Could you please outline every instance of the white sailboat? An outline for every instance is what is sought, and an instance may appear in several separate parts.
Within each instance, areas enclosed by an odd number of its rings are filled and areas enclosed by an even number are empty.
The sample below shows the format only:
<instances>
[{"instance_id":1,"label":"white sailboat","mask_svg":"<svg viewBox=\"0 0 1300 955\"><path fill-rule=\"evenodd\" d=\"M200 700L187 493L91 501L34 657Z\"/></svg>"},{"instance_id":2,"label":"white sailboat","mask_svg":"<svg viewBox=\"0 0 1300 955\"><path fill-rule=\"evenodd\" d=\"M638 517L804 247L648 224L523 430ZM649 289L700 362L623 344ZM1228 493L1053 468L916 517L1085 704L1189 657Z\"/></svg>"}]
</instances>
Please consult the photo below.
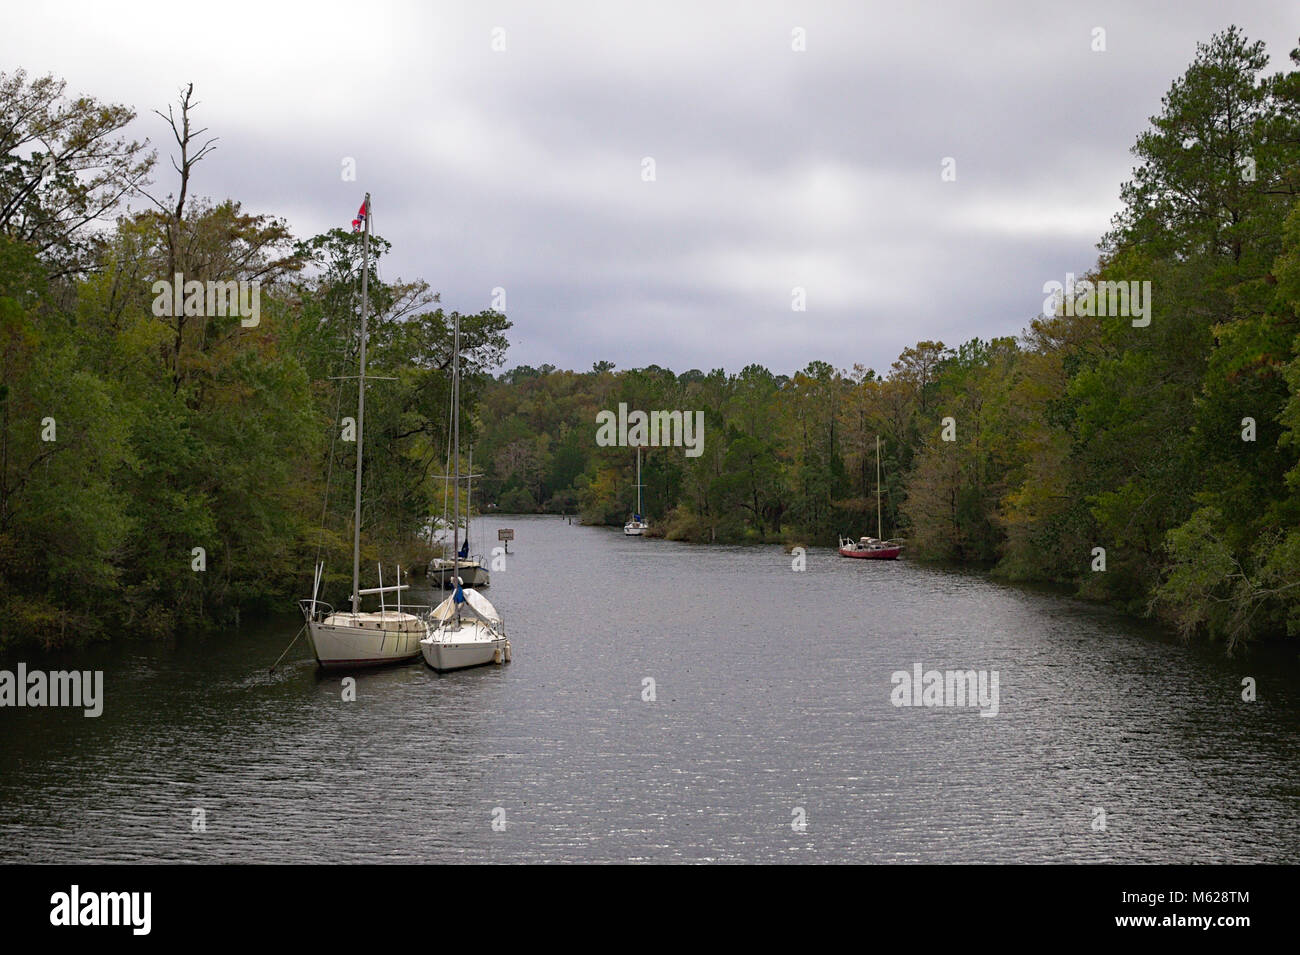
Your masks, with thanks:
<instances>
[{"instance_id":1,"label":"white sailboat","mask_svg":"<svg viewBox=\"0 0 1300 955\"><path fill-rule=\"evenodd\" d=\"M637 494L637 506L633 517L624 526L624 534L630 536L643 536L648 527L648 523L643 519L641 493L643 485L641 479L641 447L637 446L637 478L636 482Z\"/></svg>"},{"instance_id":2,"label":"white sailboat","mask_svg":"<svg viewBox=\"0 0 1300 955\"><path fill-rule=\"evenodd\" d=\"M399 599L396 609L381 608L380 612L361 612L359 597L406 590L409 585L373 588L354 591L351 612L337 612L328 604L317 599L323 565L318 565L312 601L301 601L306 617L308 637L319 665L324 668L356 668L397 663L415 659L420 653L419 641L426 635L428 628L425 619L428 607L402 607Z\"/></svg>"},{"instance_id":3,"label":"white sailboat","mask_svg":"<svg viewBox=\"0 0 1300 955\"><path fill-rule=\"evenodd\" d=\"M433 629L419 642L426 663L435 670L443 672L490 664L502 664L511 660L511 645L505 634L503 619L486 597L473 588L457 588L453 595L445 599L429 616Z\"/></svg>"},{"instance_id":4,"label":"white sailboat","mask_svg":"<svg viewBox=\"0 0 1300 955\"><path fill-rule=\"evenodd\" d=\"M349 668L389 664L413 659L420 654L420 640L426 635L428 608L402 607L399 593L409 587L401 583L400 566L396 586L383 586L381 565L379 587L362 590L359 586L360 547L367 329L370 216L370 197L367 192L364 204L362 294L358 408L356 430L357 453L355 470L353 576L350 612L336 612L332 606L318 599L323 575L323 564L317 563L311 600L299 601L305 616L308 637L319 666L329 668ZM361 597L378 594L382 605L379 612L361 612ZM386 608L383 597L388 593L398 594L396 610Z\"/></svg>"},{"instance_id":5,"label":"white sailboat","mask_svg":"<svg viewBox=\"0 0 1300 955\"><path fill-rule=\"evenodd\" d=\"M459 372L460 326L458 313L455 322L452 390L453 412L453 530L454 544L451 573L453 593L428 615L430 630L418 643L425 661L433 669L442 672L494 663L501 664L510 661L511 647L506 637L504 621L488 599L471 587L465 585L458 572L460 559L459 532Z\"/></svg>"}]
</instances>

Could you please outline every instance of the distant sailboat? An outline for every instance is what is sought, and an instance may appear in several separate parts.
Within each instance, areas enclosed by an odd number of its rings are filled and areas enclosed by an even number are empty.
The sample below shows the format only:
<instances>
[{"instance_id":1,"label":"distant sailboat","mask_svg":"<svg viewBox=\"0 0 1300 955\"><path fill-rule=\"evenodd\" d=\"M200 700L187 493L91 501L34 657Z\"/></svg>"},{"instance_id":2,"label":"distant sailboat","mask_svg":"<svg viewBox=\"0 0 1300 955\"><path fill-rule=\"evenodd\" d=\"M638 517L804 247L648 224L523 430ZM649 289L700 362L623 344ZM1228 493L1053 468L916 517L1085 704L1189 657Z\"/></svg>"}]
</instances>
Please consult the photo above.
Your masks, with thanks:
<instances>
[{"instance_id":1,"label":"distant sailboat","mask_svg":"<svg viewBox=\"0 0 1300 955\"><path fill-rule=\"evenodd\" d=\"M429 614L430 631L418 643L427 665L440 672L509 661L512 647L506 637L503 619L487 598L471 587L465 586L458 573L461 551L459 537L459 377L460 321L457 313L455 319L452 389L453 415L453 553L450 577L455 592Z\"/></svg>"},{"instance_id":2,"label":"distant sailboat","mask_svg":"<svg viewBox=\"0 0 1300 955\"><path fill-rule=\"evenodd\" d=\"M641 492L643 485L641 479L641 447L637 446L636 482L637 494L637 506L633 517L624 526L624 534L630 536L643 536L648 527L648 523L644 519L642 512L642 505Z\"/></svg>"},{"instance_id":3,"label":"distant sailboat","mask_svg":"<svg viewBox=\"0 0 1300 955\"><path fill-rule=\"evenodd\" d=\"M360 542L366 365L370 218L370 197L367 193L359 218L363 221L363 257L358 409L356 427L356 457L353 534L353 580L350 612L335 612L332 606L318 599L324 570L323 562L316 564L312 599L299 601L306 620L308 637L319 665L328 668L349 668L387 664L413 659L420 654L419 642L427 632L425 617L429 608L401 608L400 592L409 586L401 583L401 571L399 566L397 585L384 587L381 565L379 587L362 590L359 586ZM379 595L382 607L378 613L360 611L361 596ZM391 611L384 605L383 594L397 593L397 608ZM423 610L423 614L411 613L410 610Z\"/></svg>"},{"instance_id":4,"label":"distant sailboat","mask_svg":"<svg viewBox=\"0 0 1300 955\"><path fill-rule=\"evenodd\" d=\"M444 589L454 588L457 577L466 586L480 588L490 586L490 574L481 556L470 556L470 528L472 509L472 469L473 453L471 448L469 456L469 469L471 473L466 476L467 484L467 512L465 522L465 540L457 548L455 561L448 558L435 558L430 562L429 571L430 579L436 582Z\"/></svg>"},{"instance_id":5,"label":"distant sailboat","mask_svg":"<svg viewBox=\"0 0 1300 955\"><path fill-rule=\"evenodd\" d=\"M880 439L877 435L876 444L877 486L877 537L862 537L856 542L849 538L841 538L839 542L839 554L844 557L864 559L896 559L902 552L902 543L896 540L890 541L882 540L881 484Z\"/></svg>"}]
</instances>

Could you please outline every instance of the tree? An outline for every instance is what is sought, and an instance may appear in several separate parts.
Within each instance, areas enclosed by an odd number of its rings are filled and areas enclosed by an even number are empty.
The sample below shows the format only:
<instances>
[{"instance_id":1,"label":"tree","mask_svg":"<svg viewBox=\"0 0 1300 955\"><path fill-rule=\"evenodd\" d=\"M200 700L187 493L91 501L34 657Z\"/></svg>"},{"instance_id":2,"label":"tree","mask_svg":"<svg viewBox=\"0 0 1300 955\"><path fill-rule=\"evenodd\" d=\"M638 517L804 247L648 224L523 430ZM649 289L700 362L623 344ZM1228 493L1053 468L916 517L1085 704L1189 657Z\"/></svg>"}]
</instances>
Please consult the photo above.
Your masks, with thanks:
<instances>
[{"instance_id":1,"label":"tree","mask_svg":"<svg viewBox=\"0 0 1300 955\"><path fill-rule=\"evenodd\" d=\"M156 159L144 152L146 144L117 135L135 118L135 112L125 106L104 104L86 95L70 100L65 96L66 83L49 75L29 81L24 69L0 74L0 234L30 245L46 265L51 277L78 274L89 267L95 236L91 228L114 212L123 200L144 186Z\"/></svg>"}]
</instances>

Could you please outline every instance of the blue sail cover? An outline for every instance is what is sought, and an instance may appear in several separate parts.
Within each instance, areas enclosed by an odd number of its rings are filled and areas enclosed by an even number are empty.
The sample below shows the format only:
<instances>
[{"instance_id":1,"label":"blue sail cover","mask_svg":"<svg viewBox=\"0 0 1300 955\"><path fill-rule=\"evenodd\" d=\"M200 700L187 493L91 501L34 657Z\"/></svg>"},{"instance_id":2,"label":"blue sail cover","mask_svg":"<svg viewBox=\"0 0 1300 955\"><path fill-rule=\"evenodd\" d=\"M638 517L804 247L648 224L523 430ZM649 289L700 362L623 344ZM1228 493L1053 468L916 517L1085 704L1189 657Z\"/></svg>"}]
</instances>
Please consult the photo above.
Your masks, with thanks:
<instances>
[{"instance_id":1,"label":"blue sail cover","mask_svg":"<svg viewBox=\"0 0 1300 955\"><path fill-rule=\"evenodd\" d=\"M638 523L642 522L643 518L640 514L634 514L634 521Z\"/></svg>"},{"instance_id":2,"label":"blue sail cover","mask_svg":"<svg viewBox=\"0 0 1300 955\"><path fill-rule=\"evenodd\" d=\"M461 587L458 583L456 589L453 595L453 600L458 604L467 602Z\"/></svg>"},{"instance_id":3,"label":"blue sail cover","mask_svg":"<svg viewBox=\"0 0 1300 955\"><path fill-rule=\"evenodd\" d=\"M468 558L469 544L468 539L466 539L462 545L458 553L459 558L464 559Z\"/></svg>"}]
</instances>

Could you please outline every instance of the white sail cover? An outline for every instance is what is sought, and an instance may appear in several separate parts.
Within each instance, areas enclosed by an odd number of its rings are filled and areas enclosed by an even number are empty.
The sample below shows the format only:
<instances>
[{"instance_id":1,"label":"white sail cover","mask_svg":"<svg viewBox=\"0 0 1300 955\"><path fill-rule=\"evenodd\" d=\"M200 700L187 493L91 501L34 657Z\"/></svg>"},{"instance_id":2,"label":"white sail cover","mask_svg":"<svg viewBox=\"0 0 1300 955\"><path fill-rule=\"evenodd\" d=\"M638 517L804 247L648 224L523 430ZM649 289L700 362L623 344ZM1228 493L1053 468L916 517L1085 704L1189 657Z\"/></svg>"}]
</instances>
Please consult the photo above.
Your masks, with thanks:
<instances>
[{"instance_id":1,"label":"white sail cover","mask_svg":"<svg viewBox=\"0 0 1300 955\"><path fill-rule=\"evenodd\" d=\"M478 616L490 624L500 624L503 620L489 600L473 588L460 588L460 592L465 599L466 605ZM433 620L440 623L454 618L456 614L455 592L435 608L430 615Z\"/></svg>"}]
</instances>

